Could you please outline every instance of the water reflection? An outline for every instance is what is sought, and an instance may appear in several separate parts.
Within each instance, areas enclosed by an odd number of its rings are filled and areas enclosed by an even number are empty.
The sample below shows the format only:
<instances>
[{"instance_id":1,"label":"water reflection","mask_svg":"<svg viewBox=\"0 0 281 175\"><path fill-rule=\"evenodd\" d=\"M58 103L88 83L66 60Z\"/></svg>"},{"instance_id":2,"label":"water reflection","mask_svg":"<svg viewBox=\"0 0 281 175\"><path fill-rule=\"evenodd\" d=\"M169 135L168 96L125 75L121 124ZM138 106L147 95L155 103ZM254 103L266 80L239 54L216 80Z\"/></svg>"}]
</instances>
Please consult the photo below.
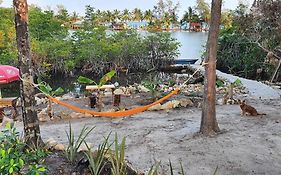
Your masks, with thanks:
<instances>
[{"instance_id":1,"label":"water reflection","mask_svg":"<svg viewBox=\"0 0 281 175\"><path fill-rule=\"evenodd\" d=\"M179 58L201 58L201 56L204 50L204 45L205 47L208 35L208 33L206 32L190 32L174 31L173 33L172 31L172 36L178 40L181 44L181 46L179 49L180 54Z\"/></svg>"}]
</instances>

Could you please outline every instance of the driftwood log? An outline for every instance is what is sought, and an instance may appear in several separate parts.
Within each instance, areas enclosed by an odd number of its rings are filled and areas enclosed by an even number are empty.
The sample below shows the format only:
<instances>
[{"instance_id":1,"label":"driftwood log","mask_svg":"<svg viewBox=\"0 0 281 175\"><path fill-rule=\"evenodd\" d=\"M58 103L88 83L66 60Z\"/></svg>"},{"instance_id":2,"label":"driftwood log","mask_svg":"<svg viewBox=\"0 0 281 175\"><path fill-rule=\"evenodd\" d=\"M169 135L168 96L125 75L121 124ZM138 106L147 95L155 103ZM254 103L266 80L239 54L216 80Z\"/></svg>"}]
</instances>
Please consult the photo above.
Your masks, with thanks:
<instances>
[{"instance_id":1,"label":"driftwood log","mask_svg":"<svg viewBox=\"0 0 281 175\"><path fill-rule=\"evenodd\" d=\"M170 65L168 66L160 67L159 71L169 73L175 73L184 74L188 74L193 75L196 70L196 68L191 67L193 66L187 65ZM203 74L200 71L198 72L192 77L188 83L190 84L194 84L201 83L203 82L204 78Z\"/></svg>"}]
</instances>

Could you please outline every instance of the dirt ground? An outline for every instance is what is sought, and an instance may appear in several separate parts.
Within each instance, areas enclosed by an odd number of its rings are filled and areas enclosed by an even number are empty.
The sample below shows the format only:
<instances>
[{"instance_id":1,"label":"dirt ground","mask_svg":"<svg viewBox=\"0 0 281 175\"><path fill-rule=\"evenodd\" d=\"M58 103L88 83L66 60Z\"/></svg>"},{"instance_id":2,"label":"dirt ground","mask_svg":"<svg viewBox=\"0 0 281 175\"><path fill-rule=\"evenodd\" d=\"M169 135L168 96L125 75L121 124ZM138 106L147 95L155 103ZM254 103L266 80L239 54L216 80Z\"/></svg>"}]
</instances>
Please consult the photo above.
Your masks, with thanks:
<instances>
[{"instance_id":1,"label":"dirt ground","mask_svg":"<svg viewBox=\"0 0 281 175\"><path fill-rule=\"evenodd\" d=\"M218 174L228 175L247 174L259 174L274 175L281 174L281 103L280 99L270 100L266 100L248 99L249 103L259 111L267 114L266 116L252 117L248 116L240 117L240 109L238 105L217 105L216 109L219 126L222 132L216 136L207 138L196 134L199 130L201 118L201 109L194 107L175 109L168 111L144 112L130 117L122 118L91 118L75 120L64 120L57 122L50 122L42 123L40 126L43 139L53 138L60 143L67 144L66 130L68 132L68 123L71 122L76 136L84 125L96 127L86 140L95 147L103 141L103 137L111 132L118 133L119 138L126 137L126 158L135 168L142 171L147 170L156 162L161 161L162 174L170 174L168 170L169 158L173 165L175 174L179 174L181 161L186 174L197 175L212 174L218 166ZM22 129L22 124L18 122L18 128ZM113 133L111 139L113 139Z\"/></svg>"}]
</instances>

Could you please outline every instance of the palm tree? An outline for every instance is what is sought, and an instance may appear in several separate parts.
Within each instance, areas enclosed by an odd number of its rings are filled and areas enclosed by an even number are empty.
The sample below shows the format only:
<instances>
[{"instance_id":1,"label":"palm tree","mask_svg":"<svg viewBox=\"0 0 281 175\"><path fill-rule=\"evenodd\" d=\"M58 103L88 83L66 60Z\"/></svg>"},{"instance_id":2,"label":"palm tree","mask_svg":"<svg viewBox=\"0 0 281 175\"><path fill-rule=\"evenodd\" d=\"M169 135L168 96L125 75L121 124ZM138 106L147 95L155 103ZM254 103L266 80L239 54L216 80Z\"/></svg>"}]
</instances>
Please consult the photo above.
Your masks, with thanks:
<instances>
[{"instance_id":1,"label":"palm tree","mask_svg":"<svg viewBox=\"0 0 281 175\"><path fill-rule=\"evenodd\" d=\"M132 19L135 21L140 21L144 18L143 17L141 10L137 8L135 8L132 13L133 17Z\"/></svg>"},{"instance_id":2,"label":"palm tree","mask_svg":"<svg viewBox=\"0 0 281 175\"><path fill-rule=\"evenodd\" d=\"M167 12L165 12L163 17L162 18L162 22L167 30L168 29L169 29L172 22L172 20L171 15Z\"/></svg>"},{"instance_id":3,"label":"palm tree","mask_svg":"<svg viewBox=\"0 0 281 175\"><path fill-rule=\"evenodd\" d=\"M116 9L112 11L114 12L112 13L113 17L112 17L114 21L112 22L117 22L115 21L120 20L121 17L120 12L120 11Z\"/></svg>"},{"instance_id":4,"label":"palm tree","mask_svg":"<svg viewBox=\"0 0 281 175\"><path fill-rule=\"evenodd\" d=\"M130 13L128 9L124 9L122 13L122 15L121 20L126 22L130 20Z\"/></svg>"},{"instance_id":5,"label":"palm tree","mask_svg":"<svg viewBox=\"0 0 281 175\"><path fill-rule=\"evenodd\" d=\"M143 18L150 23L152 22L153 18L153 12L149 9L148 11L147 9L144 13L144 14Z\"/></svg>"},{"instance_id":6,"label":"palm tree","mask_svg":"<svg viewBox=\"0 0 281 175\"><path fill-rule=\"evenodd\" d=\"M111 11L109 10L107 10L104 15L104 20L109 23L112 23L113 21L113 15Z\"/></svg>"},{"instance_id":7,"label":"palm tree","mask_svg":"<svg viewBox=\"0 0 281 175\"><path fill-rule=\"evenodd\" d=\"M190 32L191 24L193 17L194 16L192 7L189 6L188 9L188 18L189 26L189 30Z\"/></svg>"}]
</instances>

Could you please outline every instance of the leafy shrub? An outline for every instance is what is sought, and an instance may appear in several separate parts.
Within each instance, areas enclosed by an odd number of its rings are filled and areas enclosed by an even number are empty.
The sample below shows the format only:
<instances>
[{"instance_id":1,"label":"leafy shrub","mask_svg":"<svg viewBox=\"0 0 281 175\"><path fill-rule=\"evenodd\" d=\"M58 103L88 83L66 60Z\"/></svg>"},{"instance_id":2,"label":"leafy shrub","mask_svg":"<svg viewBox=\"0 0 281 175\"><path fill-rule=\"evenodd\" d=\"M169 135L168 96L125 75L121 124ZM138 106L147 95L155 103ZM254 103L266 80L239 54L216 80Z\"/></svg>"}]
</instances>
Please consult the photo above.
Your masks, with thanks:
<instances>
[{"instance_id":1,"label":"leafy shrub","mask_svg":"<svg viewBox=\"0 0 281 175\"><path fill-rule=\"evenodd\" d=\"M17 131L15 127L14 127L9 123L8 123L5 130L1 131L0 134L0 172L4 174L15 174L23 170L25 166L29 166L29 169L27 170L27 174L43 174L46 172L46 168L42 165L41 166L41 161L43 157L47 156L47 152L45 150L41 149L31 150L26 147L26 146L20 138Z\"/></svg>"},{"instance_id":2,"label":"leafy shrub","mask_svg":"<svg viewBox=\"0 0 281 175\"><path fill-rule=\"evenodd\" d=\"M264 60L266 53L260 49L256 43L249 41L249 39L238 32L236 30L234 27L227 29L223 30L220 34L219 41L219 46L217 60L217 68L222 71L228 73L247 78L255 79L257 76L257 69L262 68Z\"/></svg>"}]
</instances>

